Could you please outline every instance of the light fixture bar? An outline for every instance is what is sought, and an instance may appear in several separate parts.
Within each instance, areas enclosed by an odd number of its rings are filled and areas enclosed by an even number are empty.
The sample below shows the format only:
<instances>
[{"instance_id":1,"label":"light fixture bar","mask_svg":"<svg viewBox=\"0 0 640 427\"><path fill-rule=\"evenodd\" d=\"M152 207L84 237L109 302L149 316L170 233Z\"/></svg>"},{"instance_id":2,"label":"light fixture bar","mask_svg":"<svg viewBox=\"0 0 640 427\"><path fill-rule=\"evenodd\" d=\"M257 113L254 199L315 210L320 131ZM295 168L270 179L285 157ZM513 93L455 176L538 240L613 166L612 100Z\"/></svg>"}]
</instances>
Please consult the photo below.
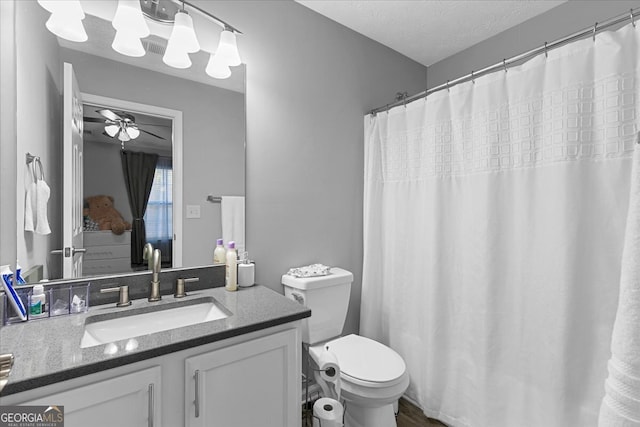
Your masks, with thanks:
<instances>
[{"instance_id":1,"label":"light fixture bar","mask_svg":"<svg viewBox=\"0 0 640 427\"><path fill-rule=\"evenodd\" d=\"M212 14L193 4L188 1L181 1L182 3L215 21L219 24L224 28L237 34L243 34L242 32L225 21Z\"/></svg>"}]
</instances>

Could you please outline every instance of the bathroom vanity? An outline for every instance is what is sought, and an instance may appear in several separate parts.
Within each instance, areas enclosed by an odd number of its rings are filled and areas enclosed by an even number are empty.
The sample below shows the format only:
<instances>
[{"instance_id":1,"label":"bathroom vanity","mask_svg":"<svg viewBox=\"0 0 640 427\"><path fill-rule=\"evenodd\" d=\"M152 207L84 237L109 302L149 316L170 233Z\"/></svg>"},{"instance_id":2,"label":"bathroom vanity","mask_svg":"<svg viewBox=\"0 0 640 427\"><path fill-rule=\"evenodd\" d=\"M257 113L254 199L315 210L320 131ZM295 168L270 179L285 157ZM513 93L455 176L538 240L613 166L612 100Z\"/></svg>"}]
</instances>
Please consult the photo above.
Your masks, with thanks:
<instances>
[{"instance_id":1,"label":"bathroom vanity","mask_svg":"<svg viewBox=\"0 0 640 427\"><path fill-rule=\"evenodd\" d=\"M256 286L229 293L222 287L193 292L179 301L169 295L153 305L154 310L161 311L212 300L226 313L226 317L139 336L118 335L113 342L83 340L88 325L98 320L128 317L144 324L137 315L149 313L147 300L135 300L130 308L117 308L110 304L91 308L88 313L27 322L0 328L0 353L13 352L16 361L9 382L0 396L0 405L64 405L65 426L222 426L226 427L267 426L300 426L301 370L301 320L311 315L309 309L265 287ZM167 316L178 319L177 311L166 311Z\"/></svg>"}]
</instances>

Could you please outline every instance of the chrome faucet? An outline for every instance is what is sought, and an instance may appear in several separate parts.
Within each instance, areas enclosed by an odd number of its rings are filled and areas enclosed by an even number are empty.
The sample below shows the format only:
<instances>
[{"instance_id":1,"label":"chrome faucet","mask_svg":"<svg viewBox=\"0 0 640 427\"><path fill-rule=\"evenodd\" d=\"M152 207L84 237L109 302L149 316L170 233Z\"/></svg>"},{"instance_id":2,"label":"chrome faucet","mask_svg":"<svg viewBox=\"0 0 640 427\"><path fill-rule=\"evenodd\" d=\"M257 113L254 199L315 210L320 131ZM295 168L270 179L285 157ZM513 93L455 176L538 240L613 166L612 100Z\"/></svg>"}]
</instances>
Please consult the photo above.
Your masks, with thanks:
<instances>
[{"instance_id":1,"label":"chrome faucet","mask_svg":"<svg viewBox=\"0 0 640 427\"><path fill-rule=\"evenodd\" d=\"M161 253L160 249L154 249L152 255L150 264L152 267L152 277L150 287L150 295L148 299L149 302L156 302L161 300L159 275L161 267Z\"/></svg>"},{"instance_id":2,"label":"chrome faucet","mask_svg":"<svg viewBox=\"0 0 640 427\"><path fill-rule=\"evenodd\" d=\"M146 260L148 265L148 269L151 270L153 269L152 262L152 260L154 249L153 245L150 243L146 243L143 249L143 260Z\"/></svg>"}]
</instances>

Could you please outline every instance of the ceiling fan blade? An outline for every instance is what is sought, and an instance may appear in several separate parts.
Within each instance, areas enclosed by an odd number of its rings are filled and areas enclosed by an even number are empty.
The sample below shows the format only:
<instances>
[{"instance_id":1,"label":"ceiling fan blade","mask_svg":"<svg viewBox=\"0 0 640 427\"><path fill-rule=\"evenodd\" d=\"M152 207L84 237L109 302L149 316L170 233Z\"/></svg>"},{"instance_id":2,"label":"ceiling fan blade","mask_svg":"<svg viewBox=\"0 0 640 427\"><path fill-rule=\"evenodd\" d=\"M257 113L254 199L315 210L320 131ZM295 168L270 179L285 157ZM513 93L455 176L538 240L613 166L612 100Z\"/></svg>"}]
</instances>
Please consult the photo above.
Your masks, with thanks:
<instances>
[{"instance_id":1,"label":"ceiling fan blade","mask_svg":"<svg viewBox=\"0 0 640 427\"><path fill-rule=\"evenodd\" d=\"M139 129L140 131L155 137L164 140L166 140L167 139L163 137L148 131L141 129Z\"/></svg>"},{"instance_id":2,"label":"ceiling fan blade","mask_svg":"<svg viewBox=\"0 0 640 427\"><path fill-rule=\"evenodd\" d=\"M120 116L116 114L112 111L108 109L100 109L102 110L97 110L95 111L108 119L114 121L118 121L123 119Z\"/></svg>"},{"instance_id":3,"label":"ceiling fan blade","mask_svg":"<svg viewBox=\"0 0 640 427\"><path fill-rule=\"evenodd\" d=\"M84 122L101 123L105 123L105 119L104 118L88 117L84 117L83 120Z\"/></svg>"}]
</instances>

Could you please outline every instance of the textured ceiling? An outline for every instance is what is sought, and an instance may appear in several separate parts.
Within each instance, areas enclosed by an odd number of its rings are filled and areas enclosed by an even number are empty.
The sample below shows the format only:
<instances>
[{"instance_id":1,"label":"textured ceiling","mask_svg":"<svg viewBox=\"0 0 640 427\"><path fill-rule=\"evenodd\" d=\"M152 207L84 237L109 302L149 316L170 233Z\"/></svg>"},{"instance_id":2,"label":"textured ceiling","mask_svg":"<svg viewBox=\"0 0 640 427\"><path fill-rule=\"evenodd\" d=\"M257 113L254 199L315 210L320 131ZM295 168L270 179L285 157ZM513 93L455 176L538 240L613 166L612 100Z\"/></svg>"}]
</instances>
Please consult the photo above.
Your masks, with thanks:
<instances>
[{"instance_id":1,"label":"textured ceiling","mask_svg":"<svg viewBox=\"0 0 640 427\"><path fill-rule=\"evenodd\" d=\"M535 0L465 0L367 0L356 1L326 0L295 0L299 3L333 20L405 55L426 66L431 65L443 59L559 5L567 1Z\"/></svg>"}]
</instances>

